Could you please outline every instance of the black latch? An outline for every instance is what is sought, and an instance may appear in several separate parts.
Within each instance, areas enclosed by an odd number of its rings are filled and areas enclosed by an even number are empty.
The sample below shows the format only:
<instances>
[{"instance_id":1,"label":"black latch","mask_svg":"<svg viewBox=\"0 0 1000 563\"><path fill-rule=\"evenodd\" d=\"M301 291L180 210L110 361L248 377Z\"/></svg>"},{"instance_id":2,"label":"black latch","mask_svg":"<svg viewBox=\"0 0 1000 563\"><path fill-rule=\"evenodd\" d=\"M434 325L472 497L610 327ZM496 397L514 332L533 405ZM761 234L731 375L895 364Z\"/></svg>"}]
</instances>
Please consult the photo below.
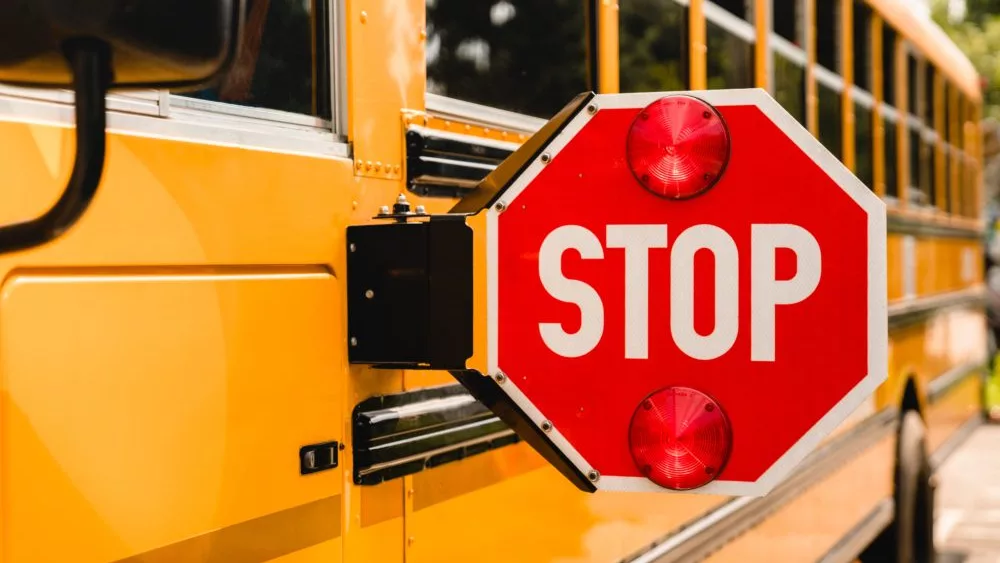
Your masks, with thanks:
<instances>
[{"instance_id":1,"label":"black latch","mask_svg":"<svg viewBox=\"0 0 1000 563\"><path fill-rule=\"evenodd\" d=\"M339 443L335 441L305 446L299 450L300 470L300 474L305 475L314 473L338 467L339 447Z\"/></svg>"},{"instance_id":2,"label":"black latch","mask_svg":"<svg viewBox=\"0 0 1000 563\"><path fill-rule=\"evenodd\" d=\"M348 227L347 232L348 254L347 266L349 361L356 364L370 364L383 367L418 369L461 369L472 354L473 296L472 263L473 235L463 216L406 214L394 209L392 214L384 213L379 217L396 219L391 223ZM405 221L413 215L422 219Z\"/></svg>"}]
</instances>

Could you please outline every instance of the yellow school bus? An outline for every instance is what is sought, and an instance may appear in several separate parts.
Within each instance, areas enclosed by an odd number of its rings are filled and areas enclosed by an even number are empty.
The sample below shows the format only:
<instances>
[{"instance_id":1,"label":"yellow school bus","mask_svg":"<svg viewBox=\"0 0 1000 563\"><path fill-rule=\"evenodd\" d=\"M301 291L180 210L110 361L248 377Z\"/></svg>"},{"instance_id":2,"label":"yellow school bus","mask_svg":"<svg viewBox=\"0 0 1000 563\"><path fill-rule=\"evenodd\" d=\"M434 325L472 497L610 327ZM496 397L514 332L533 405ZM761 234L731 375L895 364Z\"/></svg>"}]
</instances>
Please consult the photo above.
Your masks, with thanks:
<instances>
[{"instance_id":1,"label":"yellow school bus","mask_svg":"<svg viewBox=\"0 0 1000 563\"><path fill-rule=\"evenodd\" d=\"M0 256L3 288L0 298L0 551L3 562L449 562L852 561L930 561L932 549L934 470L980 421L981 376L987 350L982 285L981 96L973 66L938 29L894 0L255 0L248 2L240 52L230 72L213 88L190 92L132 91L109 95L107 165L98 193L78 223L49 244ZM764 87L888 204L889 379L843 426L771 493L761 498L580 492L446 372L379 368L348 363L348 349L358 344L347 323L347 226L366 224L401 195L431 213L444 213L577 93ZM0 90L0 224L38 215L56 199L74 153L72 95L62 91L3 86Z\"/></svg>"}]
</instances>

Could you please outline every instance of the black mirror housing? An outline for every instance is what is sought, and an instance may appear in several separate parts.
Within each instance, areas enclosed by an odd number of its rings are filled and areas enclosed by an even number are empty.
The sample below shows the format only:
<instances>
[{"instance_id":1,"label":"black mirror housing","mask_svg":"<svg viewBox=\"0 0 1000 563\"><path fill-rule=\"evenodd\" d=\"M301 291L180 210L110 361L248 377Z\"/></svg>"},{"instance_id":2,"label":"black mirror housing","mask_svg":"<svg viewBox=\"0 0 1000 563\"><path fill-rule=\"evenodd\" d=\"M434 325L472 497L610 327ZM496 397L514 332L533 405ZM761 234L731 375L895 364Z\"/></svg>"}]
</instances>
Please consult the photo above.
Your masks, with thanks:
<instances>
[{"instance_id":1,"label":"black mirror housing","mask_svg":"<svg viewBox=\"0 0 1000 563\"><path fill-rule=\"evenodd\" d=\"M75 77L66 55L67 45L79 39L97 40L107 45L110 51L110 88L154 88L187 89L207 85L227 69L235 56L238 46L243 2L239 0L4 0L0 2L0 82L37 87L72 88Z\"/></svg>"}]
</instances>

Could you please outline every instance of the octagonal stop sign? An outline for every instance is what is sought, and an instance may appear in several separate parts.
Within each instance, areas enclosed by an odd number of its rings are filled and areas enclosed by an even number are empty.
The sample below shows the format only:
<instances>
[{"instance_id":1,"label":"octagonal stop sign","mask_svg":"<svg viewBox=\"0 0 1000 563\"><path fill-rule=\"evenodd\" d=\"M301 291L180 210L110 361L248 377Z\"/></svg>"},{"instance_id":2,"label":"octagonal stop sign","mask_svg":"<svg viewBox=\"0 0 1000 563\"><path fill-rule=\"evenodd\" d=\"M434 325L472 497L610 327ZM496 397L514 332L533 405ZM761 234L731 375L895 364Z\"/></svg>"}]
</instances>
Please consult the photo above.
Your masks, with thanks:
<instances>
[{"instance_id":1,"label":"octagonal stop sign","mask_svg":"<svg viewBox=\"0 0 1000 563\"><path fill-rule=\"evenodd\" d=\"M600 489L656 491L681 490L733 495L760 495L772 488L873 392L887 375L885 205L763 90L730 90L689 93L596 95L582 101L531 155L492 201L487 213L487 365L500 387L572 467Z\"/></svg>"}]
</instances>

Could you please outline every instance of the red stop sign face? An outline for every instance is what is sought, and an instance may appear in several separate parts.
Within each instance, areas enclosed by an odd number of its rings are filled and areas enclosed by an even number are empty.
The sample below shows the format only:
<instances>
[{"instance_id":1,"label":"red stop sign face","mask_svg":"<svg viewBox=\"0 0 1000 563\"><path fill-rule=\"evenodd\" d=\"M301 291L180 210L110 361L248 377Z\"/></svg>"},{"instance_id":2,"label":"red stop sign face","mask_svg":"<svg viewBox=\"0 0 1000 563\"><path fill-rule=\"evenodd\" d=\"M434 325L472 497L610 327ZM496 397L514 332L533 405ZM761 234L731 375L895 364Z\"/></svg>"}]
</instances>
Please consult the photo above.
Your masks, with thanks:
<instances>
[{"instance_id":1,"label":"red stop sign face","mask_svg":"<svg viewBox=\"0 0 1000 563\"><path fill-rule=\"evenodd\" d=\"M625 139L641 110L666 94L599 95L558 133L488 211L489 370L507 375L502 387L547 434L552 443L601 490L664 490L629 443L636 440L635 424L657 424L647 411L677 399L663 389L694 389L710 400L695 403L729 426L715 435L727 441L723 462L708 464L711 482L695 490L712 494L753 495L766 493L869 396L886 377L885 205L762 90L737 90L694 93L717 110L729 133L729 161L711 188L684 200L665 197L645 187L629 165ZM655 448L669 447L670 436L656 442Z\"/></svg>"}]
</instances>

